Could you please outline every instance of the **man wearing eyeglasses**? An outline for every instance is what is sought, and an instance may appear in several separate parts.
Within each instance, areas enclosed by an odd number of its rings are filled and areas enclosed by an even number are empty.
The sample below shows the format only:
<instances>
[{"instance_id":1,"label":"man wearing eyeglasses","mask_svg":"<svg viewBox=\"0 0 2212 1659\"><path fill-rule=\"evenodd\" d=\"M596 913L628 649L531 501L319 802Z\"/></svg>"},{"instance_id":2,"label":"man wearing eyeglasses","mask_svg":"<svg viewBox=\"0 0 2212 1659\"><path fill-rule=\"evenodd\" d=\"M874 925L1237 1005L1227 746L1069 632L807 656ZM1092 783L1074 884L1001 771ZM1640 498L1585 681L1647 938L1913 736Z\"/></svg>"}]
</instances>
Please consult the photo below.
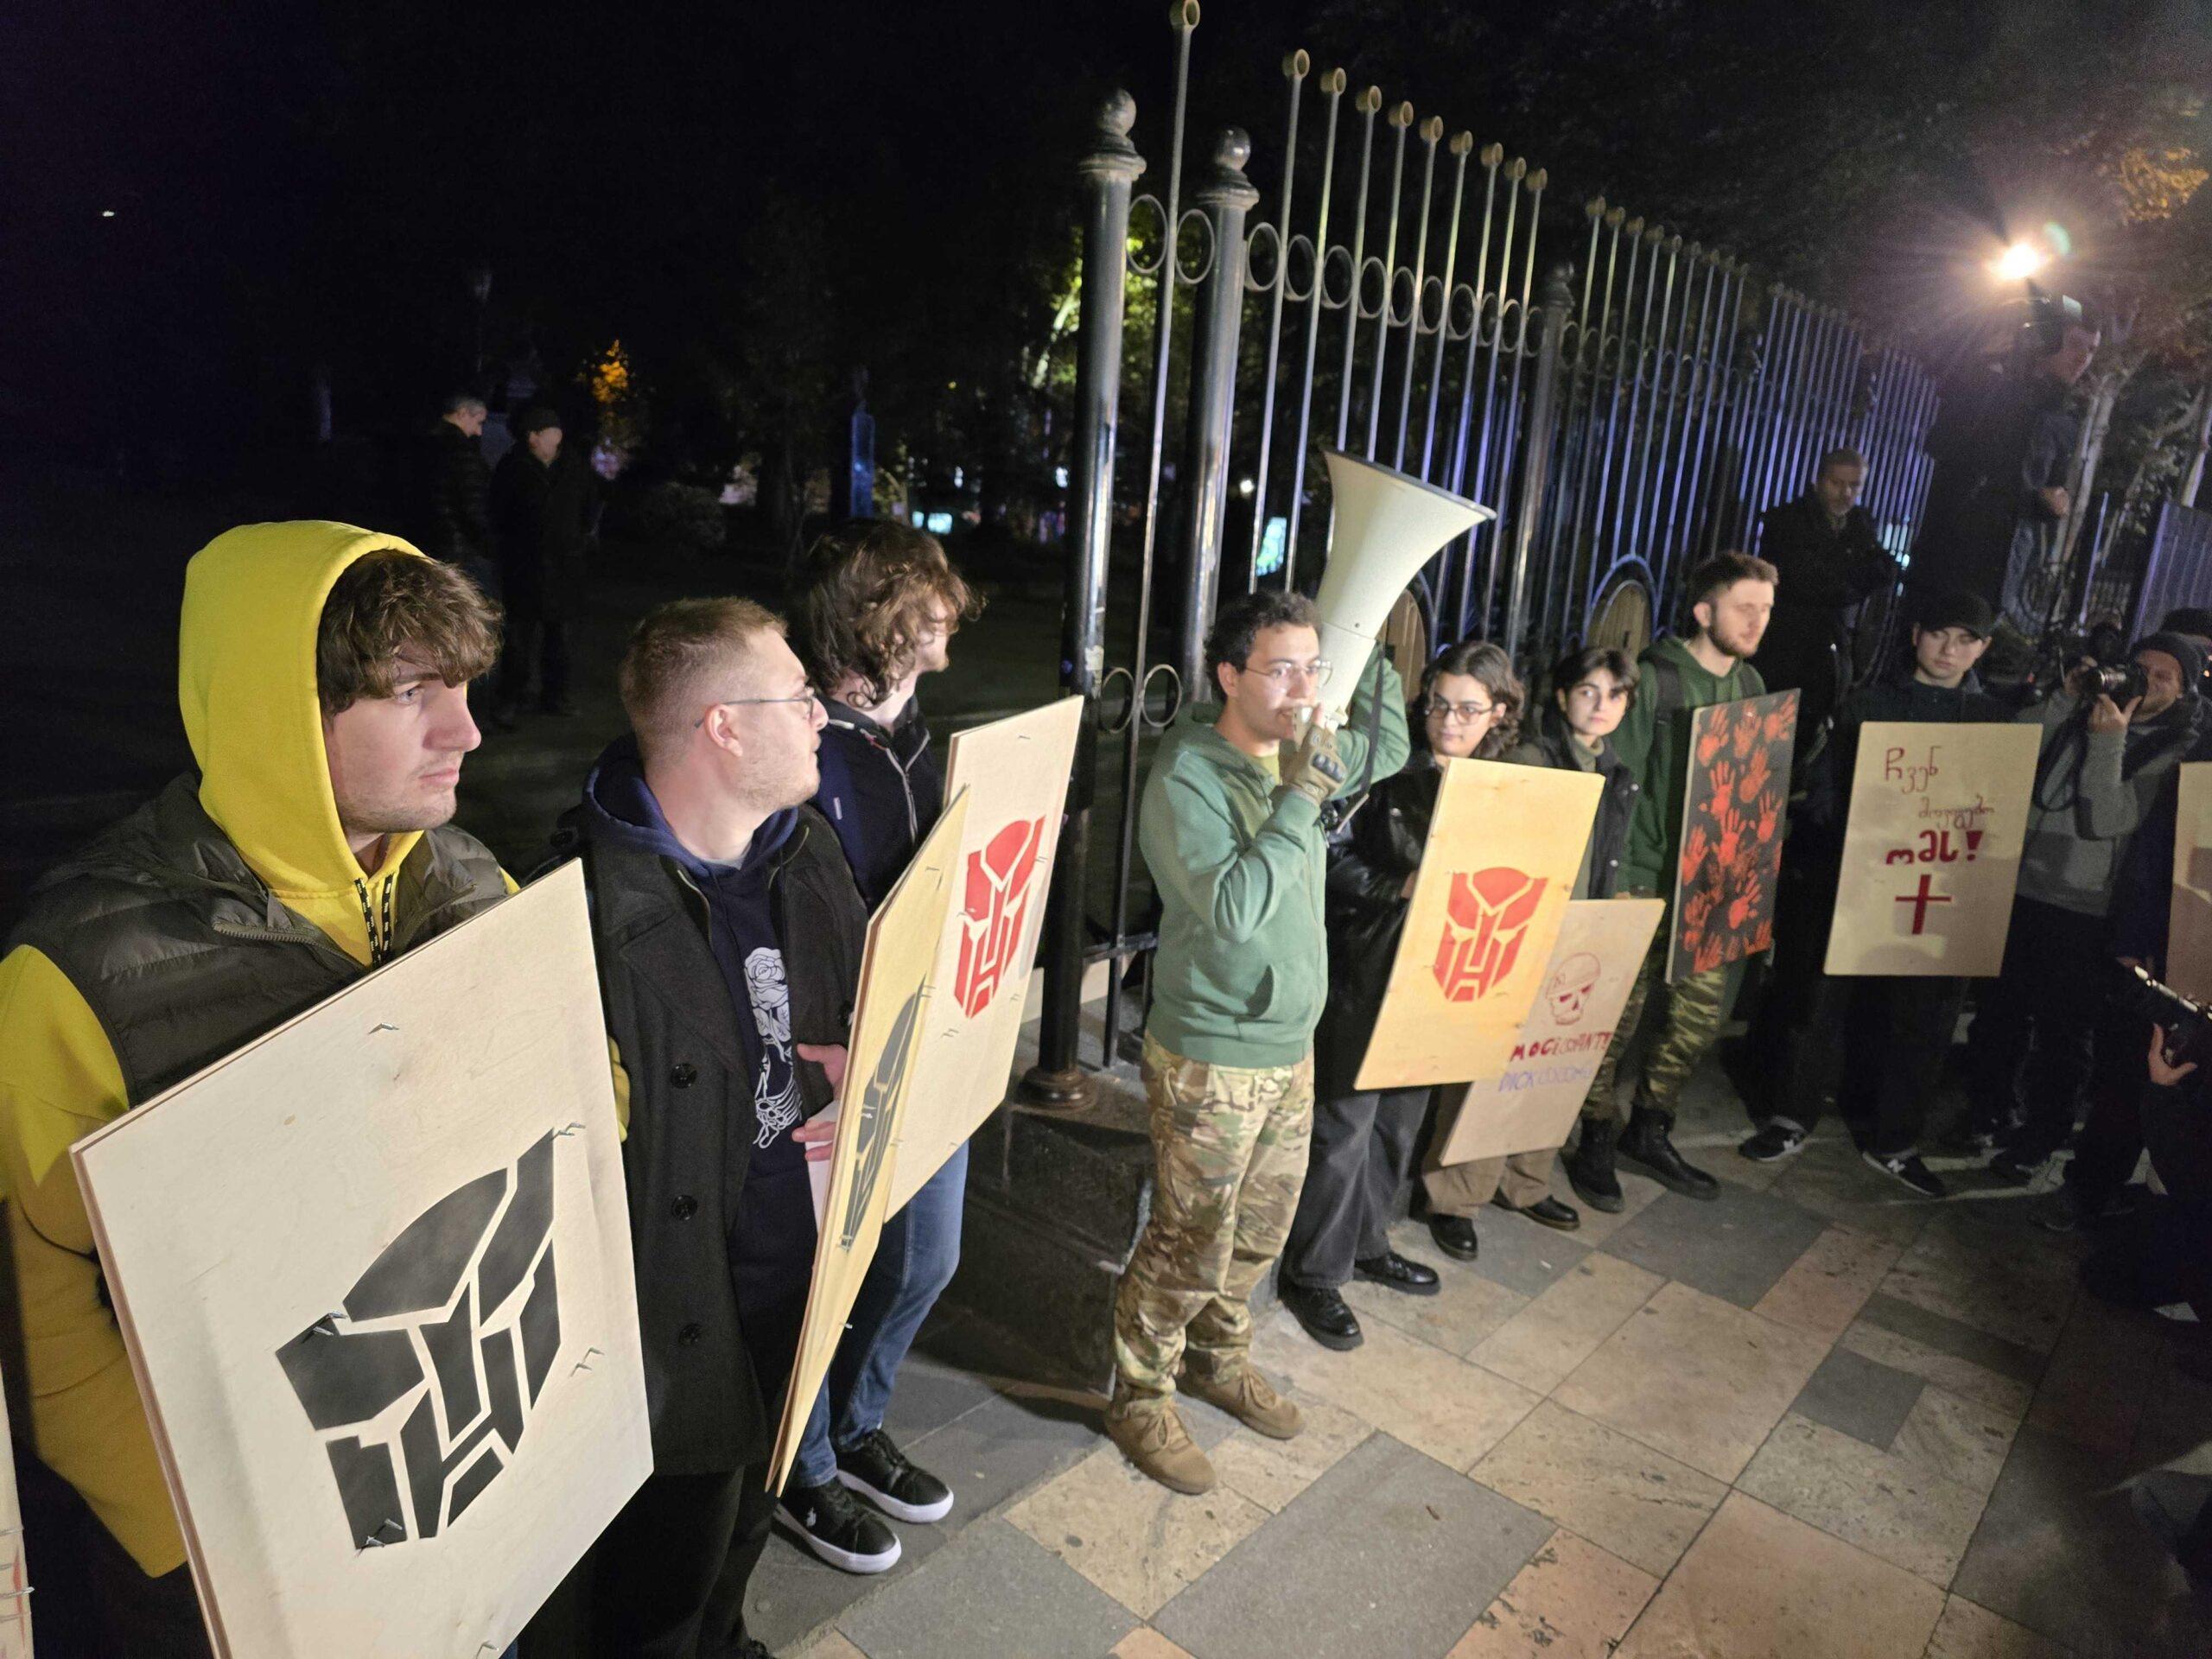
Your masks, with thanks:
<instances>
[{"instance_id":1,"label":"man wearing eyeglasses","mask_svg":"<svg viewBox=\"0 0 2212 1659\"><path fill-rule=\"evenodd\" d=\"M621 666L619 687L633 732L603 753L555 842L585 857L607 1032L617 1051L627 1132L624 1149L655 1471L601 1539L595 1554L597 1651L652 1659L767 1652L742 1635L743 1585L765 1544L775 1505L762 1480L808 1292L816 1236L807 1159L828 1154L830 1132L805 1122L830 1102L842 1077L846 1027L856 991L867 917L834 831L811 807L824 713L777 616L743 599L707 599L664 605L639 624Z\"/></svg>"},{"instance_id":2,"label":"man wearing eyeglasses","mask_svg":"<svg viewBox=\"0 0 2212 1659\"><path fill-rule=\"evenodd\" d=\"M1214 1471L1173 1410L1177 1383L1268 1436L1284 1440L1300 1432L1300 1414L1249 1365L1249 1295L1281 1255L1306 1169L1313 1104L1313 1039L1327 988L1322 808L1340 789L1395 773L1409 753L1402 685L1379 653L1367 668L1341 734L1313 719L1327 664L1319 658L1317 610L1297 594L1263 592L1224 607L1206 642L1205 660L1218 703L1187 703L1156 754L1139 810L1139 841L1163 906L1142 1061L1157 1172L1150 1216L1116 1294L1115 1338L1117 1374L1107 1432L1141 1471L1175 1491L1198 1494L1214 1485Z\"/></svg>"}]
</instances>

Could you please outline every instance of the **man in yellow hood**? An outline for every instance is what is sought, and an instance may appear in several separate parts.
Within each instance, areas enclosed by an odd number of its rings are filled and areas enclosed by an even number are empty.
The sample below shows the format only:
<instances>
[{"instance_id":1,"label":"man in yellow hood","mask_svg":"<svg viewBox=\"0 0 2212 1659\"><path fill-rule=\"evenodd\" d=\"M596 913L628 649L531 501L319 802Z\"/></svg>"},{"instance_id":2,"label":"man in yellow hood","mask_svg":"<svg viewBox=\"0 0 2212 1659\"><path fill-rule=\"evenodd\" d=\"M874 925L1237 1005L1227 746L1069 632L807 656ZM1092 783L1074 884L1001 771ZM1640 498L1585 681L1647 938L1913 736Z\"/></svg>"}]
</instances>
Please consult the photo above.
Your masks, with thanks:
<instances>
[{"instance_id":1,"label":"man in yellow hood","mask_svg":"<svg viewBox=\"0 0 2212 1659\"><path fill-rule=\"evenodd\" d=\"M449 824L462 758L480 742L464 693L495 658L498 615L465 576L393 537L343 524L306 521L244 526L216 538L188 566L181 624L179 699L197 768L42 880L0 969L0 1142L37 1458L79 1494L93 1516L77 1553L105 1654L149 1656L206 1652L180 1532L112 1312L67 1152L71 1143L512 891L489 852Z\"/></svg>"}]
</instances>

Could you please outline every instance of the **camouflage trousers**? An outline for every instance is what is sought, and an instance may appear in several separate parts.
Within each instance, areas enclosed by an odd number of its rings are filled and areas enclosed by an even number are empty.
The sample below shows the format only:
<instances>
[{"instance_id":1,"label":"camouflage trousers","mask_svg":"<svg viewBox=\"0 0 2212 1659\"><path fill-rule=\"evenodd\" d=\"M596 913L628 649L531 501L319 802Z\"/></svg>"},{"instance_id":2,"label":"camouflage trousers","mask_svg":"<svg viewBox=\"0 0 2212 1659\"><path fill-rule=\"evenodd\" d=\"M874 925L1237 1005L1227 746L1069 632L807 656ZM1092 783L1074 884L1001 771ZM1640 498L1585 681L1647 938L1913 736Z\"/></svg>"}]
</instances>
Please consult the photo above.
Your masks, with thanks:
<instances>
[{"instance_id":1,"label":"camouflage trousers","mask_svg":"<svg viewBox=\"0 0 2212 1659\"><path fill-rule=\"evenodd\" d=\"M1632 1099L1635 1107L1673 1116L1686 1082L1716 1041L1725 1018L1730 968L1724 967L1691 976L1670 988L1664 983L1671 916L1663 918L1637 977L1582 1108L1585 1118L1618 1117L1617 1078L1621 1057L1634 1043L1647 1004L1654 1003L1661 1025L1645 1052Z\"/></svg>"},{"instance_id":2,"label":"camouflage trousers","mask_svg":"<svg viewBox=\"0 0 2212 1659\"><path fill-rule=\"evenodd\" d=\"M1117 1289L1115 1313L1117 1408L1127 1410L1167 1401L1182 1365L1213 1379L1234 1377L1245 1364L1252 1335L1249 1296L1277 1260L1294 1218L1308 1160L1315 1080L1311 1054L1293 1066L1248 1069L1209 1065L1175 1055L1147 1035L1141 1060L1157 1173L1148 1220Z\"/></svg>"}]
</instances>

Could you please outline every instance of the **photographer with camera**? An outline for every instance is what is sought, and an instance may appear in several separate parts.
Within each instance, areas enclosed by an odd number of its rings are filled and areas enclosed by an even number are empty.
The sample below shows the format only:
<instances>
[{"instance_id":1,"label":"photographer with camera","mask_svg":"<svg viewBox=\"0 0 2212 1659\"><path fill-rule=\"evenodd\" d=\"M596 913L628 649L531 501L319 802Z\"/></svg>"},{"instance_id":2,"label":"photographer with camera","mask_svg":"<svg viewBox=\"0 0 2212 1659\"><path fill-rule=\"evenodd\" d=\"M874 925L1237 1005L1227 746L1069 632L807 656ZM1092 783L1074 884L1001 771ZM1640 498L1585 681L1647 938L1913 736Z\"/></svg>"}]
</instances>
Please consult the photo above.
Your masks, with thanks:
<instances>
[{"instance_id":1,"label":"photographer with camera","mask_svg":"<svg viewBox=\"0 0 2212 1659\"><path fill-rule=\"evenodd\" d=\"M2125 666L2082 665L2069 677L2067 689L2020 718L2039 720L2044 734L2029 811L2018 886L2000 975L1984 987L1968 1046L1974 1105L1962 1140L1972 1150L2003 1141L1991 1168L2007 1179L2028 1182L2067 1141L2094 1064L2095 1033L2113 985L2109 914L2117 880L2132 840L2152 815L2162 787L2193 741L2203 656L2191 640L2157 632L2138 642ZM2024 1121L2011 1130L2019 1074L2030 1054Z\"/></svg>"}]
</instances>

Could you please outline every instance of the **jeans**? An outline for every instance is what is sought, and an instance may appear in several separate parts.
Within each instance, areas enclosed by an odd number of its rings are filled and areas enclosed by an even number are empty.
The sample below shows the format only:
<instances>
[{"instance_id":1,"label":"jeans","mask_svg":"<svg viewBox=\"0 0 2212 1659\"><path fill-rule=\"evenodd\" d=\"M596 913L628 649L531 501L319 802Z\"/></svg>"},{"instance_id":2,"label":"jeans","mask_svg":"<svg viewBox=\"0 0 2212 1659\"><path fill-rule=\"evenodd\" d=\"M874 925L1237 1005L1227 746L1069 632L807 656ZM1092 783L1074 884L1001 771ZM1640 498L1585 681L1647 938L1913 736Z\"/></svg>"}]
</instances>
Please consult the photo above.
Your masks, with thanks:
<instances>
[{"instance_id":1,"label":"jeans","mask_svg":"<svg viewBox=\"0 0 2212 1659\"><path fill-rule=\"evenodd\" d=\"M880 1428L899 1367L932 1306L953 1277L958 1265L969 1153L964 1144L886 1225L824 1386L817 1395L794 1465L794 1478L801 1485L823 1486L837 1478L836 1446L850 1447Z\"/></svg>"}]
</instances>

